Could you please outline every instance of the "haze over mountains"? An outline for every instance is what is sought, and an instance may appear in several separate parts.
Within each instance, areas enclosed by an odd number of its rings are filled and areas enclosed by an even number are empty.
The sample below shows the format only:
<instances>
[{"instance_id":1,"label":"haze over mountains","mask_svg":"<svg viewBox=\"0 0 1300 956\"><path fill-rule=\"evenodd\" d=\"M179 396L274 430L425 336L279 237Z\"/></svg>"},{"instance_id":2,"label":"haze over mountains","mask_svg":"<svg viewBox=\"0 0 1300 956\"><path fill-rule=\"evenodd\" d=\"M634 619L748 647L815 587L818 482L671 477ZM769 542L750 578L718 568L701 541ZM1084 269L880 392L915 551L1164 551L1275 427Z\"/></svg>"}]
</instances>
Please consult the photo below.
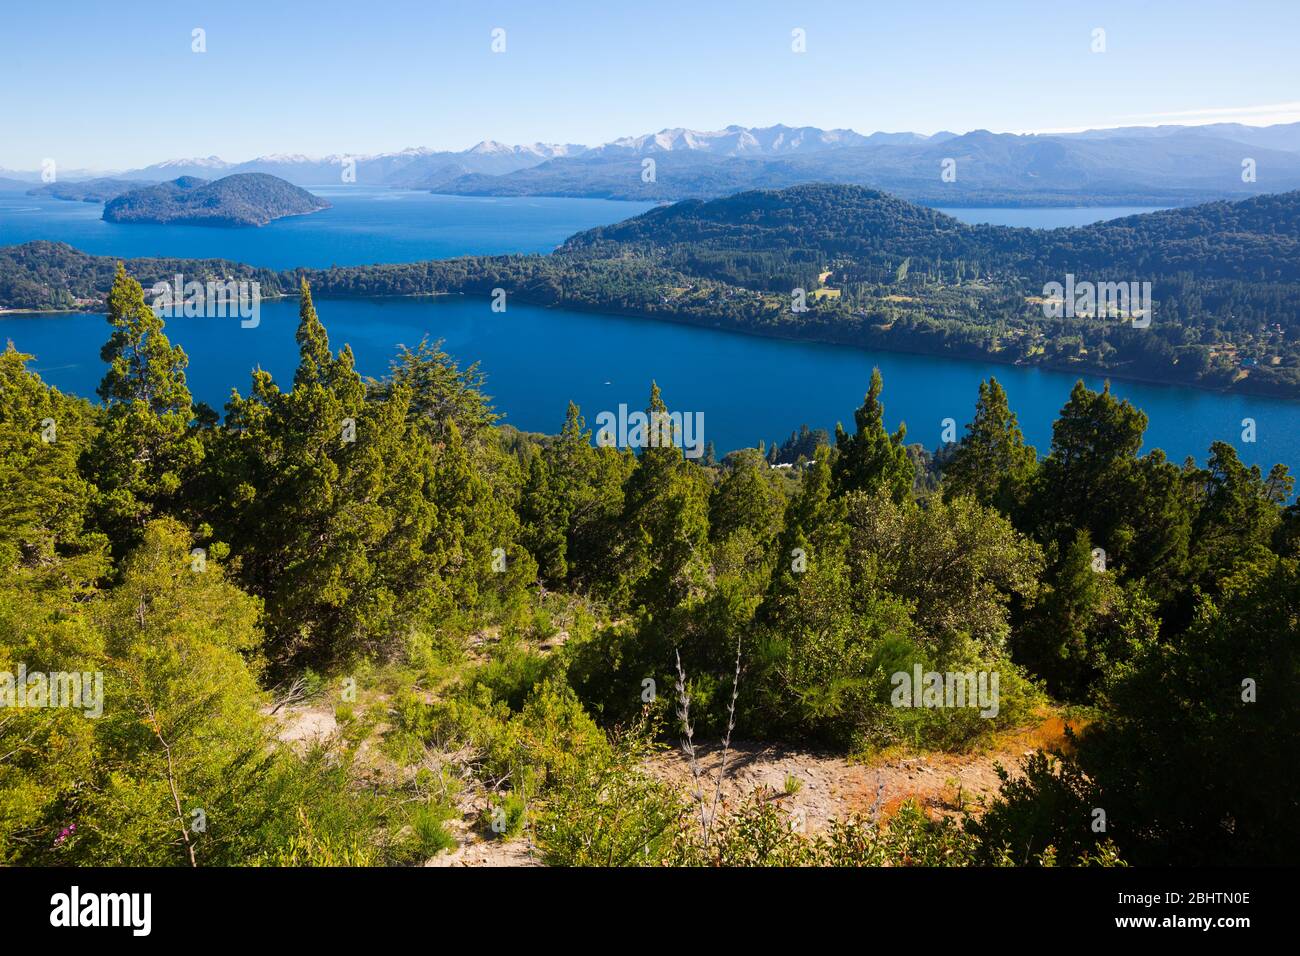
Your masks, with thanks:
<instances>
[{"instance_id":1,"label":"haze over mountains","mask_svg":"<svg viewBox=\"0 0 1300 956\"><path fill-rule=\"evenodd\" d=\"M732 125L712 132L677 128L616 139L598 146L536 143L517 147L486 140L463 152L417 148L366 156L343 154L319 157L280 153L234 164L218 157L170 160L115 175L117 181L157 182L184 176L213 177L246 173L270 174L300 186L355 183L468 195L530 195L673 201L688 198L708 198L752 188L780 188L810 181L867 185L928 205L1181 204L1300 189L1300 123L1260 127L1222 123L1199 126L1130 127L1055 134L1008 134L977 130L960 135L946 131L930 135L908 132L863 134L847 129L777 126L755 128ZM1253 161L1253 179L1242 174L1245 161Z\"/></svg>"}]
</instances>

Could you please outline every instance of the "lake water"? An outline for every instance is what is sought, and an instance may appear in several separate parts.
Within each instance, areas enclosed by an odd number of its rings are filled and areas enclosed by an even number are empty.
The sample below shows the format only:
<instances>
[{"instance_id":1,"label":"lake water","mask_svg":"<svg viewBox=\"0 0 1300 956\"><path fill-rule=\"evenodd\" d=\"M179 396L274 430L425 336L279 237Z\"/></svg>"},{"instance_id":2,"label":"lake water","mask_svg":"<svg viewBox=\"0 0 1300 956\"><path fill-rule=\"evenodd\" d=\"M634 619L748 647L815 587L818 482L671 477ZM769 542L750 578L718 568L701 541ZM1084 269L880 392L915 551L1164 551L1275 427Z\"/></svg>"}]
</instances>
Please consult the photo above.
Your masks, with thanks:
<instances>
[{"instance_id":1,"label":"lake water","mask_svg":"<svg viewBox=\"0 0 1300 956\"><path fill-rule=\"evenodd\" d=\"M415 261L464 255L549 252L576 232L628 218L649 209L653 204L592 199L460 197L371 187L336 185L309 189L331 202L332 208L310 215L281 219L259 228L235 228L108 223L102 220L103 205L0 192L0 246L42 239L65 242L87 253L125 257L163 256L189 258L222 258L274 269L307 268Z\"/></svg>"},{"instance_id":2,"label":"lake water","mask_svg":"<svg viewBox=\"0 0 1300 956\"><path fill-rule=\"evenodd\" d=\"M939 211L970 224L986 224L1045 229L1073 226L1084 226L1097 222L1156 211L1165 207L1099 206L1095 207L967 208L938 208Z\"/></svg>"},{"instance_id":3,"label":"lake water","mask_svg":"<svg viewBox=\"0 0 1300 956\"><path fill-rule=\"evenodd\" d=\"M1052 425L1076 378L1069 374L950 359L894 354L775 340L651 321L510 304L507 313L491 313L486 299L446 298L318 301L335 347L350 342L365 374L382 375L399 342L414 345L423 336L445 339L448 351L464 364L481 361L495 403L508 422L526 430L556 432L570 399L580 403L590 425L600 411L645 407L651 378L659 381L671 408L704 413L705 435L720 451L783 439L801 424L832 429L861 403L873 364L884 373L887 422L907 421L910 440L936 447L943 419L970 420L980 380L991 374L1003 382L1029 440L1046 452ZM647 204L568 199L466 198L340 185L315 189L336 205L330 210L249 230L102 223L99 205L27 197L19 193L0 194L0 245L36 239L63 240L93 254L215 256L276 268L414 260L466 254L547 251L576 231L638 214ZM1223 395L1193 389L1115 382L1113 388L1150 415L1147 446L1162 448L1177 461L1190 454L1203 461L1211 440L1230 440L1248 463L1300 465L1300 402ZM288 384L296 363L297 300L263 303L259 328L241 330L237 320L172 319L167 331L190 355L189 381L196 398L221 409L234 386L246 392L251 368L260 365ZM104 370L97 354L109 331L102 315L23 316L0 316L0 337L37 356L34 368L60 389L92 397ZM1078 224L1144 211L1126 206L1081 209L948 209L966 221L1047 227ZM1243 417L1257 420L1257 442L1240 443Z\"/></svg>"},{"instance_id":4,"label":"lake water","mask_svg":"<svg viewBox=\"0 0 1300 956\"><path fill-rule=\"evenodd\" d=\"M488 377L487 390L508 422L527 431L558 432L569 400L579 403L590 427L599 411L645 408L651 379L657 380L671 409L704 413L704 441L713 440L719 452L784 439L801 424L833 430L836 421L850 422L865 393L873 365L882 369L887 423L908 422L908 439L933 448L941 442L941 420L952 416L961 427L972 417L979 381L992 373L1003 383L1028 439L1045 453L1050 443L1051 427L1076 378L1070 374L941 358L885 353L762 338L646 320L510 304L506 313L493 313L488 299L451 297L316 301L335 348L349 342L364 374L382 375L399 342L414 346L422 336L445 339L445 348L463 363L479 361ZM1300 465L1300 403L1117 381L1112 390L1148 412L1147 447L1160 447L1177 462L1190 454L1203 461L1212 440L1229 440L1248 463ZM263 303L258 328L240 329L238 319L171 319L167 332L190 356L189 382L196 398L222 408L233 386L247 393L251 368L261 365L286 387L296 366L297 300ZM97 354L110 329L102 315L0 316L0 337L39 357L33 367L60 389L92 397L105 369ZM1241 443L1241 420L1256 419L1257 442ZM1099 378L1087 376L1089 387L1101 387Z\"/></svg>"}]
</instances>

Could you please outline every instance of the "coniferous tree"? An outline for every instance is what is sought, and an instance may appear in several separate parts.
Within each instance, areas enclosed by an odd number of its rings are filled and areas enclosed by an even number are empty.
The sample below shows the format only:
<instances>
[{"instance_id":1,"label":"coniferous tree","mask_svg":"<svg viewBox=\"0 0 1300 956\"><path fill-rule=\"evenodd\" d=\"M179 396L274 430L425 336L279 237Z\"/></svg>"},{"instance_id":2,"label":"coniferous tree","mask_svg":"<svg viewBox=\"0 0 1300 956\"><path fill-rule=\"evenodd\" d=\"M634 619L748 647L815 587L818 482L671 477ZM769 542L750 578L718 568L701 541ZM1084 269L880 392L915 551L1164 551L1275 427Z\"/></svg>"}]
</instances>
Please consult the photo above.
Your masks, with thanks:
<instances>
[{"instance_id":1,"label":"coniferous tree","mask_svg":"<svg viewBox=\"0 0 1300 956\"><path fill-rule=\"evenodd\" d=\"M721 541L742 530L747 531L758 541L770 544L772 539L780 530L784 499L779 487L769 479L769 467L755 451L747 450L729 458L729 466L723 478L712 492L709 509L709 531L711 541Z\"/></svg>"},{"instance_id":2,"label":"coniferous tree","mask_svg":"<svg viewBox=\"0 0 1300 956\"><path fill-rule=\"evenodd\" d=\"M762 581L757 590L764 589L770 573L770 562L776 537L781 532L786 501L784 491L772 477L773 473L756 451L746 450L729 457L722 480L712 489L709 505L709 537L712 544L715 573L722 574L732 572L760 574Z\"/></svg>"},{"instance_id":3,"label":"coniferous tree","mask_svg":"<svg viewBox=\"0 0 1300 956\"><path fill-rule=\"evenodd\" d=\"M1110 392L1108 382L1101 392L1093 392L1077 382L1053 429L1052 451L1041 467L1026 521L1037 529L1039 540L1060 554L1080 530L1087 530L1094 546L1105 552L1107 566L1120 570L1122 579L1146 579L1150 595L1164 602L1176 592L1176 582L1184 577L1194 502L1183 473L1157 449L1138 459L1148 417L1125 400L1117 400Z\"/></svg>"},{"instance_id":4,"label":"coniferous tree","mask_svg":"<svg viewBox=\"0 0 1300 956\"><path fill-rule=\"evenodd\" d=\"M834 476L840 494L858 490L886 494L896 501L901 501L910 496L915 476L913 467L905 445L906 427L902 424L892 436L886 431L883 423L884 411L879 399L883 386L879 369L873 369L869 388L863 404L855 413L855 430L850 435L838 424L836 428L836 446L838 453L834 467Z\"/></svg>"},{"instance_id":5,"label":"coniferous tree","mask_svg":"<svg viewBox=\"0 0 1300 956\"><path fill-rule=\"evenodd\" d=\"M637 462L632 452L608 447L595 447L578 406L570 401L561 433L543 451L552 502L563 517L566 538L565 559L571 583L583 589L605 590L616 584L617 549L624 496L623 486Z\"/></svg>"},{"instance_id":6,"label":"coniferous tree","mask_svg":"<svg viewBox=\"0 0 1300 956\"><path fill-rule=\"evenodd\" d=\"M945 497L970 495L983 505L994 507L1006 515L1017 509L1029 487L1038 464L1034 447L1026 445L1015 415L1009 408L1005 391L994 377L980 383L975 416L951 457L943 467L943 486Z\"/></svg>"},{"instance_id":7,"label":"coniferous tree","mask_svg":"<svg viewBox=\"0 0 1300 956\"><path fill-rule=\"evenodd\" d=\"M25 368L31 357L16 351L11 342L0 356L0 550L5 551L0 560L38 567L60 557L100 548L103 541L89 534L86 527L94 489L78 470L78 460L92 439L96 427L94 410L86 401L66 396L45 384L36 373Z\"/></svg>"},{"instance_id":8,"label":"coniferous tree","mask_svg":"<svg viewBox=\"0 0 1300 956\"><path fill-rule=\"evenodd\" d=\"M1194 521L1191 538L1193 547L1191 575L1205 590L1214 590L1220 579L1228 574L1236 563L1255 559L1261 549L1267 549L1282 518L1282 506L1290 497L1293 481L1285 466L1276 466L1266 478L1258 466L1247 466L1241 462L1234 448L1225 442L1214 442L1206 469L1196 474L1201 500Z\"/></svg>"},{"instance_id":9,"label":"coniferous tree","mask_svg":"<svg viewBox=\"0 0 1300 956\"><path fill-rule=\"evenodd\" d=\"M502 418L491 409L489 398L483 392L485 378L477 362L462 370L443 349L441 341L430 343L426 337L413 349L401 345L386 378L369 384L372 397L383 399L394 387L406 386L411 392L409 414L429 431L435 441L443 437L448 422L454 422L460 431L462 439L472 446L478 445L487 429Z\"/></svg>"},{"instance_id":10,"label":"coniferous tree","mask_svg":"<svg viewBox=\"0 0 1300 956\"><path fill-rule=\"evenodd\" d=\"M624 508L622 517L624 577L633 605L665 611L676 606L700 586L703 576L708 534L707 487L701 471L688 465L680 447L664 441L648 441L638 456L637 465L624 486ZM652 424L665 421L668 411L657 384L652 383L647 415Z\"/></svg>"},{"instance_id":11,"label":"coniferous tree","mask_svg":"<svg viewBox=\"0 0 1300 956\"><path fill-rule=\"evenodd\" d=\"M568 571L566 558L567 538L567 509L553 491L549 467L542 455L538 452L530 458L520 503L521 541L536 562L540 578L553 588L564 584Z\"/></svg>"},{"instance_id":12,"label":"coniferous tree","mask_svg":"<svg viewBox=\"0 0 1300 956\"><path fill-rule=\"evenodd\" d=\"M1094 543L1110 550L1112 533L1120 524L1128 505L1136 459L1147 424L1147 416L1125 400L1117 400L1110 392L1108 382L1101 392L1092 392L1079 380L1054 425L1052 448L1041 469L1037 511L1039 524L1046 536L1063 544L1072 537L1075 529L1088 529Z\"/></svg>"},{"instance_id":13,"label":"coniferous tree","mask_svg":"<svg viewBox=\"0 0 1300 956\"><path fill-rule=\"evenodd\" d=\"M304 283L298 333L300 360L292 391L281 392L267 372L256 371L250 397L234 396L228 406L227 428L218 447L220 488L212 509L218 534L238 554L241 580L267 604L269 652L279 666L305 662L343 662L374 651L399 638L404 624L439 601L449 602L450 577L469 565L481 577L491 566L491 550L481 536L473 549L466 546L464 516L457 511L466 496L478 501L491 495L459 485L441 501L442 470L467 471L454 423L447 423L449 438L441 451L410 416L411 389L398 384L371 401L346 346L335 356Z\"/></svg>"},{"instance_id":14,"label":"coniferous tree","mask_svg":"<svg viewBox=\"0 0 1300 956\"><path fill-rule=\"evenodd\" d=\"M118 554L138 541L145 522L154 514L175 508L183 485L202 456L202 445L190 426L195 414L184 371L189 361L181 348L168 342L162 319L145 301L142 288L119 264L108 299L108 320L114 331L100 353L109 368L97 391L105 404L102 427L87 451L84 467L98 489L96 509L98 523L109 535Z\"/></svg>"},{"instance_id":15,"label":"coniferous tree","mask_svg":"<svg viewBox=\"0 0 1300 956\"><path fill-rule=\"evenodd\" d=\"M1064 553L1023 624L1018 628L1013 648L1014 657L1046 682L1049 692L1062 699L1089 703L1102 682L1116 666L1125 664L1157 638L1159 626L1154 603L1139 584L1122 587L1114 571L1106 570L1093 555L1092 543L1086 531L1081 529Z\"/></svg>"},{"instance_id":16,"label":"coniferous tree","mask_svg":"<svg viewBox=\"0 0 1300 956\"><path fill-rule=\"evenodd\" d=\"M1188 629L1177 641L1154 642L1106 688L1103 716L1080 741L1078 763L1098 787L1097 805L1106 807L1125 858L1146 865L1186 864L1287 863L1300 851L1295 788L1288 774L1261 773L1261 768L1290 767L1300 759L1300 700L1293 690L1300 682L1300 661L1296 638L1300 630L1300 568L1295 560L1264 553L1238 566L1224 582L1219 597L1201 602Z\"/></svg>"}]
</instances>

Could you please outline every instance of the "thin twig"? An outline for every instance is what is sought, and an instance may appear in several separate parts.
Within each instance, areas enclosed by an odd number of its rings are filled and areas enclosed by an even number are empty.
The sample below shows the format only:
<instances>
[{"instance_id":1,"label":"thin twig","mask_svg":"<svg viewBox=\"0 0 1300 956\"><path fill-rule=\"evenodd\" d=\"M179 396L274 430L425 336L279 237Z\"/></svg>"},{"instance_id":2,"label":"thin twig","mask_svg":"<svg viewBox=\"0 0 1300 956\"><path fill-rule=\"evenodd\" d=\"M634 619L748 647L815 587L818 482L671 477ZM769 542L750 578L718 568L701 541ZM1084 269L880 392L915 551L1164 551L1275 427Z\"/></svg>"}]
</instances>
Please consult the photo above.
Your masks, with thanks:
<instances>
[{"instance_id":1,"label":"thin twig","mask_svg":"<svg viewBox=\"0 0 1300 956\"><path fill-rule=\"evenodd\" d=\"M680 653L675 650L676 664L678 675L676 686L678 697L677 715L681 721L684 735L682 742L682 746L689 759L689 763L694 781L694 797L699 808L701 829L707 840L707 828L704 815L703 795L700 780L700 773L693 741L693 729L690 723L689 712L690 697L686 692L686 676L680 660Z\"/></svg>"},{"instance_id":2,"label":"thin twig","mask_svg":"<svg viewBox=\"0 0 1300 956\"><path fill-rule=\"evenodd\" d=\"M709 817L709 829L705 836L706 846L715 820L728 758L731 734L735 725L735 706L737 701L741 662L741 639L738 634L736 664L733 679L733 691L728 710L729 715L727 731L723 739L723 748L713 803Z\"/></svg>"}]
</instances>

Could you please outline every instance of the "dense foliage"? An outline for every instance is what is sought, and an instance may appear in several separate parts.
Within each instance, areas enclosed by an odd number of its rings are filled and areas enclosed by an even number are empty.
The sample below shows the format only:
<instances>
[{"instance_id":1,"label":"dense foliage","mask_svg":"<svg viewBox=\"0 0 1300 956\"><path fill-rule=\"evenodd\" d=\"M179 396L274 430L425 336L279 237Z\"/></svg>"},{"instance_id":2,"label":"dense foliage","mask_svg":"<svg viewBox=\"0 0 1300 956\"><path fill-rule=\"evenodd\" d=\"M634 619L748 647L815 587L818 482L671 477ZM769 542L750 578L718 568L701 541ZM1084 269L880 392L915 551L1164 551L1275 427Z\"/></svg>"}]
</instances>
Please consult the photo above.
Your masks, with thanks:
<instances>
[{"instance_id":1,"label":"dense foliage","mask_svg":"<svg viewBox=\"0 0 1300 956\"><path fill-rule=\"evenodd\" d=\"M498 428L476 368L461 369L434 343L400 351L383 380L362 379L347 347L334 351L306 284L300 288L299 365L291 383L260 370L218 417L192 407L186 365L134 279L118 269L111 285L101 406L50 389L11 346L0 361L0 672L102 674L102 715L57 706L0 707L0 859L6 863L277 864L414 863L452 845L459 787L477 781L483 830L505 840L527 829L547 862L582 864L919 864L1290 860L1300 846L1297 798L1283 770L1300 756L1297 656L1300 523L1287 470L1245 467L1230 444L1215 443L1205 468L1138 453L1146 420L1131 404L1077 385L1043 459L1026 446L1000 385L990 379L966 435L934 460L938 485L920 482L902 430L889 431L879 374L833 445L794 435L795 468L775 468L754 448L712 463L672 447L602 448L574 405L553 437ZM1027 723L1055 700L1094 708L1072 754L1035 757L982 815L946 822L909 807L887 819L846 820L816 838L795 835L769 803L700 824L705 808L647 771L659 742L679 730L686 696L694 735L797 741L873 759L886 752L972 749ZM997 704L899 705L896 677L917 671L997 676ZM287 736L275 713L338 686L336 735L310 746ZM667 398L651 383L647 411L667 413Z\"/></svg>"}]
</instances>

